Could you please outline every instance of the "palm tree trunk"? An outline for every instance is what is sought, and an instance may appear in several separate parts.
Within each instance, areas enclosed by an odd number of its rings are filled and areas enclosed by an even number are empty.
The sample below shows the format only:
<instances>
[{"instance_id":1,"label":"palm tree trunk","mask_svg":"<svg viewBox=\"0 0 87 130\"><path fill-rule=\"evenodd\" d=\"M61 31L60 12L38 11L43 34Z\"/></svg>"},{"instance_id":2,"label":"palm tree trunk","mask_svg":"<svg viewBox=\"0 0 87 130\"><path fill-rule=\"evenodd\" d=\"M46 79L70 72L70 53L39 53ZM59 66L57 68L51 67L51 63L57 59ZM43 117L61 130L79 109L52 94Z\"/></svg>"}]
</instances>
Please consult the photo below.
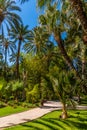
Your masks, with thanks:
<instances>
[{"instance_id":1,"label":"palm tree trunk","mask_svg":"<svg viewBox=\"0 0 87 130\"><path fill-rule=\"evenodd\" d=\"M81 55L82 61L82 78L84 81L85 77L85 71L86 59L85 55L86 47L84 44L82 47Z\"/></svg>"},{"instance_id":2,"label":"palm tree trunk","mask_svg":"<svg viewBox=\"0 0 87 130\"><path fill-rule=\"evenodd\" d=\"M6 79L7 69L7 48L5 46L5 61L4 74L4 75Z\"/></svg>"},{"instance_id":3,"label":"palm tree trunk","mask_svg":"<svg viewBox=\"0 0 87 130\"><path fill-rule=\"evenodd\" d=\"M82 60L82 78L84 81L85 77L85 60L86 59Z\"/></svg>"},{"instance_id":4,"label":"palm tree trunk","mask_svg":"<svg viewBox=\"0 0 87 130\"><path fill-rule=\"evenodd\" d=\"M65 103L62 103L63 107L62 108L62 113L61 118L64 119L68 118L67 110L66 105Z\"/></svg>"},{"instance_id":5,"label":"palm tree trunk","mask_svg":"<svg viewBox=\"0 0 87 130\"><path fill-rule=\"evenodd\" d=\"M20 78L19 69L19 63L20 51L21 44L21 40L19 40L18 49L16 62L16 77L19 78Z\"/></svg>"},{"instance_id":6,"label":"palm tree trunk","mask_svg":"<svg viewBox=\"0 0 87 130\"><path fill-rule=\"evenodd\" d=\"M67 64L71 69L75 71L77 77L80 79L80 76L78 72L75 68L72 62L65 49L61 39L60 36L59 36L56 34L54 34L54 36L59 48L60 48L61 53L63 56Z\"/></svg>"},{"instance_id":7,"label":"palm tree trunk","mask_svg":"<svg viewBox=\"0 0 87 130\"><path fill-rule=\"evenodd\" d=\"M72 8L75 10L76 14L78 17L80 21L82 26L85 33L87 34L87 17L85 12L83 8L83 5L81 0L70 0L71 4L72 4Z\"/></svg>"}]
</instances>

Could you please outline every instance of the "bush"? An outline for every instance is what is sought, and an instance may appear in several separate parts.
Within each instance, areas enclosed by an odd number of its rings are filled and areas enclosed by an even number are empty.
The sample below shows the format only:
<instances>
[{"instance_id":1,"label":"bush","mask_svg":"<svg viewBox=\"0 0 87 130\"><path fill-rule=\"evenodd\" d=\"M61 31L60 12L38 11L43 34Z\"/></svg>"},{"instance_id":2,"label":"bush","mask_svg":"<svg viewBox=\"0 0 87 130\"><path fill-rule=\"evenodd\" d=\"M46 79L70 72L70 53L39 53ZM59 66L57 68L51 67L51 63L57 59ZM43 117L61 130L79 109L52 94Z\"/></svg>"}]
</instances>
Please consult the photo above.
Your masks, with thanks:
<instances>
[{"instance_id":1,"label":"bush","mask_svg":"<svg viewBox=\"0 0 87 130\"><path fill-rule=\"evenodd\" d=\"M35 103L35 104L24 102L22 103L21 104L22 107L33 108L39 105Z\"/></svg>"},{"instance_id":2,"label":"bush","mask_svg":"<svg viewBox=\"0 0 87 130\"><path fill-rule=\"evenodd\" d=\"M0 101L0 108L2 108L6 106L6 104L4 102Z\"/></svg>"},{"instance_id":3,"label":"bush","mask_svg":"<svg viewBox=\"0 0 87 130\"><path fill-rule=\"evenodd\" d=\"M35 103L39 101L40 97L40 92L38 86L38 84L36 84L33 89L34 90L29 91L31 92L26 92L26 101L28 102Z\"/></svg>"}]
</instances>

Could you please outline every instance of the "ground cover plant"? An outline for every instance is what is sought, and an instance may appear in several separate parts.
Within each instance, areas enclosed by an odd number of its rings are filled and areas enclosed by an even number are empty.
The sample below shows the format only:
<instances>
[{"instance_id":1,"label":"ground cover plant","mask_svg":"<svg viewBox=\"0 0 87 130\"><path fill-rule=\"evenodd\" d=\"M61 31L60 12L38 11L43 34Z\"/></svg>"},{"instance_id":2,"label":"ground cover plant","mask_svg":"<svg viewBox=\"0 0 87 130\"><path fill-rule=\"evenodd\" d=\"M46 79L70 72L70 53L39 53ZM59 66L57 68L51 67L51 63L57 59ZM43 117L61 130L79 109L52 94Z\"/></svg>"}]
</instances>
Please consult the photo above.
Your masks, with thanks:
<instances>
[{"instance_id":1,"label":"ground cover plant","mask_svg":"<svg viewBox=\"0 0 87 130\"><path fill-rule=\"evenodd\" d=\"M19 130L17 129L24 130L75 130L73 129L78 130L86 130L87 126L87 111L85 110L69 110L68 112L69 118L68 118L65 120L64 120L59 117L61 113L61 111L55 111L48 114L40 118L30 122L18 125L10 128L6 128L5 130Z\"/></svg>"}]
</instances>

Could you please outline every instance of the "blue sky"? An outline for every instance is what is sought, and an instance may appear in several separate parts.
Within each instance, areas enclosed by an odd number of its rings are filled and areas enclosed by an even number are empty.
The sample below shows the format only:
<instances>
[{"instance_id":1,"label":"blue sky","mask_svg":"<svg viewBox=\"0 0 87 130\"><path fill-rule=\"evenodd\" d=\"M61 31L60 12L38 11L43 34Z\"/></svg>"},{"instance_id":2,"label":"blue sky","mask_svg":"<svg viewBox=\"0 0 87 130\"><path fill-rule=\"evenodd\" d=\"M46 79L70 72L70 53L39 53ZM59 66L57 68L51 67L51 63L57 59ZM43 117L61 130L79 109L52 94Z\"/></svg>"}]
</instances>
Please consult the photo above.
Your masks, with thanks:
<instances>
[{"instance_id":1,"label":"blue sky","mask_svg":"<svg viewBox=\"0 0 87 130\"><path fill-rule=\"evenodd\" d=\"M25 2L25 3L21 5L20 3L20 5L22 12L19 13L19 14L22 18L24 25L29 25L29 29L31 29L37 25L38 25L38 12L36 6L36 0L29 0L29 2Z\"/></svg>"}]
</instances>

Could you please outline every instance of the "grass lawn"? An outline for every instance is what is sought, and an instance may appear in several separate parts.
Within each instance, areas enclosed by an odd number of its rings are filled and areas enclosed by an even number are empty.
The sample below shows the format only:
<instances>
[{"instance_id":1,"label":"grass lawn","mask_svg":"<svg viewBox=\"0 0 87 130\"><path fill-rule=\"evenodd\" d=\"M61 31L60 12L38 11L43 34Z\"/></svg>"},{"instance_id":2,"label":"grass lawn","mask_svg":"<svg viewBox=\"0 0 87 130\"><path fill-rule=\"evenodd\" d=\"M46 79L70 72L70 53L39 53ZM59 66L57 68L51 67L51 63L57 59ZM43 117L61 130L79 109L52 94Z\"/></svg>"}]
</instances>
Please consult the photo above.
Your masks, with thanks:
<instances>
[{"instance_id":1,"label":"grass lawn","mask_svg":"<svg viewBox=\"0 0 87 130\"><path fill-rule=\"evenodd\" d=\"M24 107L26 108L19 106L18 106L15 108L10 106L6 106L8 107L0 108L0 117L3 116L4 116L16 113L21 112L27 110L29 110L29 108Z\"/></svg>"},{"instance_id":2,"label":"grass lawn","mask_svg":"<svg viewBox=\"0 0 87 130\"><path fill-rule=\"evenodd\" d=\"M87 111L85 110L70 110L68 111L69 117L69 118L65 120L59 118L59 116L61 113L61 111L55 111L48 114L42 117L31 122L26 123L15 126L10 128L6 128L5 130L87 130Z\"/></svg>"}]
</instances>

